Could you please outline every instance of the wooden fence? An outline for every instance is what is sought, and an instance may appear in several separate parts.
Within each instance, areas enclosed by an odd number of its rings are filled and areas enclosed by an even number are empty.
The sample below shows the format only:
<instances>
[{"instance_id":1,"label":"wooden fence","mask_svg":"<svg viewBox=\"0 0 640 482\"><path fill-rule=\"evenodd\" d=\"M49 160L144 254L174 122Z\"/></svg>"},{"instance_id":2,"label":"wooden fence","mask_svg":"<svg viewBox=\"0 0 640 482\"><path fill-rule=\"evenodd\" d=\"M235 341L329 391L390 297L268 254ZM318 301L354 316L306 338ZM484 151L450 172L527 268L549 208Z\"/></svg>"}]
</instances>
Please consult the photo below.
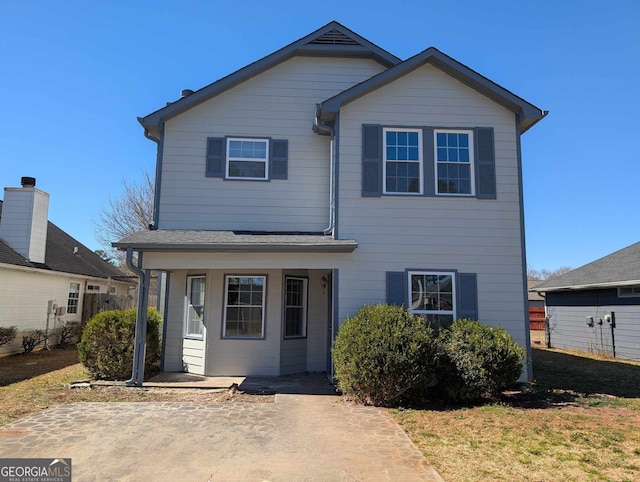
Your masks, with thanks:
<instances>
[{"instance_id":1,"label":"wooden fence","mask_svg":"<svg viewBox=\"0 0 640 482\"><path fill-rule=\"evenodd\" d=\"M109 310L133 308L137 306L137 297L130 295L117 295L102 293L85 293L83 299L82 322L85 323L99 312ZM149 295L148 306L156 306L157 300L157 295Z\"/></svg>"},{"instance_id":2,"label":"wooden fence","mask_svg":"<svg viewBox=\"0 0 640 482\"><path fill-rule=\"evenodd\" d=\"M530 330L536 330L545 331L545 307L529 307Z\"/></svg>"}]
</instances>

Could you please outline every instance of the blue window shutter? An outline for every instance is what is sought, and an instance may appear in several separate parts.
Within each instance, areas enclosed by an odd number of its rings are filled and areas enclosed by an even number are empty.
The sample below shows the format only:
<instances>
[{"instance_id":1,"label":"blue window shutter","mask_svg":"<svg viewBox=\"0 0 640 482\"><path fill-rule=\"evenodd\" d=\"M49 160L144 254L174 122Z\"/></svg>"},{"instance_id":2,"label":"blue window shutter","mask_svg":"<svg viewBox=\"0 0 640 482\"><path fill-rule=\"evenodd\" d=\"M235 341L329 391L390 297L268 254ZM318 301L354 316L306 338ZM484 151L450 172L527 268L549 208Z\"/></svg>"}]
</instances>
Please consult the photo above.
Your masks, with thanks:
<instances>
[{"instance_id":1,"label":"blue window shutter","mask_svg":"<svg viewBox=\"0 0 640 482\"><path fill-rule=\"evenodd\" d=\"M279 140L273 139L270 143L270 179L282 179L286 180L288 177L288 140Z\"/></svg>"},{"instance_id":2,"label":"blue window shutter","mask_svg":"<svg viewBox=\"0 0 640 482\"><path fill-rule=\"evenodd\" d=\"M423 183L424 183L423 190L424 195L432 197L436 195L435 190L435 181L436 171L434 151L434 128L423 128L423 172L424 176Z\"/></svg>"},{"instance_id":3,"label":"blue window shutter","mask_svg":"<svg viewBox=\"0 0 640 482\"><path fill-rule=\"evenodd\" d=\"M216 177L220 178L224 177L225 165L225 152L226 154L225 138L208 137L207 140L206 167L206 177Z\"/></svg>"},{"instance_id":4,"label":"blue window shutter","mask_svg":"<svg viewBox=\"0 0 640 482\"><path fill-rule=\"evenodd\" d=\"M382 190L382 129L380 125L363 125L362 142L362 197L380 197Z\"/></svg>"},{"instance_id":5,"label":"blue window shutter","mask_svg":"<svg viewBox=\"0 0 640 482\"><path fill-rule=\"evenodd\" d=\"M404 272L386 272L386 280L387 302L388 304L402 306L407 306L406 296L407 297L406 289L407 287L406 280L408 275Z\"/></svg>"},{"instance_id":6,"label":"blue window shutter","mask_svg":"<svg viewBox=\"0 0 640 482\"><path fill-rule=\"evenodd\" d=\"M476 190L478 199L496 199L496 181L495 162L494 133L493 128L475 128L476 179Z\"/></svg>"},{"instance_id":7,"label":"blue window shutter","mask_svg":"<svg viewBox=\"0 0 640 482\"><path fill-rule=\"evenodd\" d=\"M463 318L478 319L477 273L457 273L457 289L458 293L457 298L457 318Z\"/></svg>"}]
</instances>

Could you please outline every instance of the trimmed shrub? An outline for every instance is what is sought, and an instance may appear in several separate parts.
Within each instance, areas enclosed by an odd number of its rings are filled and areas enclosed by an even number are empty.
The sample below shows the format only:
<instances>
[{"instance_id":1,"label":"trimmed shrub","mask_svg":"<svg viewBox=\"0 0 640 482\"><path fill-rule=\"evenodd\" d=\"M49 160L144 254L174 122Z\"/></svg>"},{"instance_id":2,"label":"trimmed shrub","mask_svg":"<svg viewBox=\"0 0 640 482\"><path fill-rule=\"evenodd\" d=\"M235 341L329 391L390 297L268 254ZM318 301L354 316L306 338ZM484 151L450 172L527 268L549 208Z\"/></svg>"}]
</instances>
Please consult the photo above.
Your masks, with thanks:
<instances>
[{"instance_id":1,"label":"trimmed shrub","mask_svg":"<svg viewBox=\"0 0 640 482\"><path fill-rule=\"evenodd\" d=\"M83 326L81 322L77 321L66 321L62 327L60 334L60 339L59 346L64 348L71 346L79 342L81 338L83 330Z\"/></svg>"},{"instance_id":2,"label":"trimmed shrub","mask_svg":"<svg viewBox=\"0 0 640 482\"><path fill-rule=\"evenodd\" d=\"M9 327L0 327L0 346L8 344L12 342L16 338L17 334L17 326L11 326Z\"/></svg>"},{"instance_id":3,"label":"trimmed shrub","mask_svg":"<svg viewBox=\"0 0 640 482\"><path fill-rule=\"evenodd\" d=\"M437 391L446 399L457 402L475 400L483 397L499 395L503 390L514 384L522 373L522 362L526 353L525 349L519 346L504 329L480 324L477 320L457 319L450 327L441 328L438 337L440 348L438 358Z\"/></svg>"},{"instance_id":4,"label":"trimmed shrub","mask_svg":"<svg viewBox=\"0 0 640 482\"><path fill-rule=\"evenodd\" d=\"M135 335L136 314L137 308L123 310L113 310L100 312L89 321L84 329L81 341L78 346L80 360L94 378L122 380L130 377L132 372ZM145 377L149 377L158 370L161 350L159 330L161 316L155 308L149 307L147 314L147 329L145 361Z\"/></svg>"},{"instance_id":5,"label":"trimmed shrub","mask_svg":"<svg viewBox=\"0 0 640 482\"><path fill-rule=\"evenodd\" d=\"M22 338L22 342L23 350L24 354L28 354L32 352L36 347L45 342L46 338L44 330L35 329L29 331L24 334Z\"/></svg>"},{"instance_id":6,"label":"trimmed shrub","mask_svg":"<svg viewBox=\"0 0 640 482\"><path fill-rule=\"evenodd\" d=\"M435 337L431 328L427 327L423 318L411 314L402 307L381 304L362 307L354 317L347 318L338 333L332 351L338 388L345 394L363 403L386 406L409 402L420 399L435 372Z\"/></svg>"}]
</instances>

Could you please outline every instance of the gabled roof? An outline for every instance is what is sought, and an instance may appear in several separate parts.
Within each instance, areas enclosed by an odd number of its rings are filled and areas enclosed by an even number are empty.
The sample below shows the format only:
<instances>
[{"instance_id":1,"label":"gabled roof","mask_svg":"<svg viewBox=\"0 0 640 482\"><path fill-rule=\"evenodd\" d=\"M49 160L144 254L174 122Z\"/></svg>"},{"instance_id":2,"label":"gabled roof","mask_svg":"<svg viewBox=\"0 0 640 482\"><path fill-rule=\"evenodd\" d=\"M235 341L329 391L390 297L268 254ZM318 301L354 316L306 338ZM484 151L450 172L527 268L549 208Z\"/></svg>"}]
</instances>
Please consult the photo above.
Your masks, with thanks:
<instances>
[{"instance_id":1,"label":"gabled roof","mask_svg":"<svg viewBox=\"0 0 640 482\"><path fill-rule=\"evenodd\" d=\"M136 250L141 249L152 251L249 252L331 252L336 253L353 252L358 246L354 240L337 240L328 235L309 233L254 233L227 231L184 230L152 230L137 232L113 244L113 246L122 249L131 248Z\"/></svg>"},{"instance_id":2,"label":"gabled roof","mask_svg":"<svg viewBox=\"0 0 640 482\"><path fill-rule=\"evenodd\" d=\"M604 257L538 285L532 290L541 292L554 291L587 289L606 288L636 285L640 285L640 242L639 242Z\"/></svg>"},{"instance_id":3,"label":"gabled roof","mask_svg":"<svg viewBox=\"0 0 640 482\"><path fill-rule=\"evenodd\" d=\"M399 63L400 59L369 41L337 22L333 21L319 29L271 54L259 60L160 109L142 118L138 118L148 135L154 138L159 138L159 131L161 123L184 112L189 109L212 98L229 89L297 55L370 58L386 67L390 67Z\"/></svg>"},{"instance_id":4,"label":"gabled roof","mask_svg":"<svg viewBox=\"0 0 640 482\"><path fill-rule=\"evenodd\" d=\"M325 122L333 122L337 113L341 107L356 99L404 76L427 63L431 64L508 109L519 115L521 132L523 133L546 115L547 113L461 63L443 53L434 47L430 47L420 53L324 101L316 107L316 119Z\"/></svg>"},{"instance_id":5,"label":"gabled roof","mask_svg":"<svg viewBox=\"0 0 640 482\"><path fill-rule=\"evenodd\" d=\"M18 266L89 276L99 278L116 278L126 276L121 270L105 261L88 248L52 223L48 221L46 246L44 263L33 263L23 257L0 239L0 263ZM2 213L2 201L0 201L0 218ZM77 255L73 252L77 246Z\"/></svg>"}]
</instances>

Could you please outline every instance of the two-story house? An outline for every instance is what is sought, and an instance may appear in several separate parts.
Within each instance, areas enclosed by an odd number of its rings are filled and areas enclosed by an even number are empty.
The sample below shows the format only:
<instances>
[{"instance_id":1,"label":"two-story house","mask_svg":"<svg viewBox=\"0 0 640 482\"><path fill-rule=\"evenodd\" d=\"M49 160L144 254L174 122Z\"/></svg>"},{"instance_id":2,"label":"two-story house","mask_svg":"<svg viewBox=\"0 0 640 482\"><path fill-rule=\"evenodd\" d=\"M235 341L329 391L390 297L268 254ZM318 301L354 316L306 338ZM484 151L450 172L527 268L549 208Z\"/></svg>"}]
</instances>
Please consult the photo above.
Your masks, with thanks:
<instances>
[{"instance_id":1,"label":"two-story house","mask_svg":"<svg viewBox=\"0 0 640 482\"><path fill-rule=\"evenodd\" d=\"M341 323L365 304L387 302L403 304L435 325L463 316L506 328L518 343L528 346L527 308L520 135L545 116L543 111L433 47L403 61L334 21L313 33L197 91L184 90L180 99L140 119L146 137L158 143L154 227L121 240L113 245L137 254L141 277L149 268L167 273L168 283L164 330L164 369L211 375L274 375L308 371L331 371L330 345Z\"/></svg>"}]
</instances>

